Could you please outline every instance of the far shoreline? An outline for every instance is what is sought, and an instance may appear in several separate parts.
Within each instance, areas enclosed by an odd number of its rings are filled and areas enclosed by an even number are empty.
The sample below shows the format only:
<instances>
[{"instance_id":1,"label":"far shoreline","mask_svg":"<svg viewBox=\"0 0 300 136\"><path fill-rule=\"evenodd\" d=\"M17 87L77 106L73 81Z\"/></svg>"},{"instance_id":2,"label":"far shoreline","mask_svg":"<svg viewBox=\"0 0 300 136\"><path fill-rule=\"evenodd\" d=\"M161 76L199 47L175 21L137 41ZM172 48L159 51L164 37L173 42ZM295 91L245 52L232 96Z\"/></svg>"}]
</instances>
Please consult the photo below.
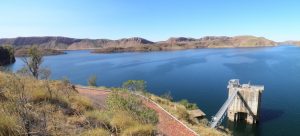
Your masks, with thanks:
<instances>
[{"instance_id":1,"label":"far shoreline","mask_svg":"<svg viewBox=\"0 0 300 136\"><path fill-rule=\"evenodd\" d=\"M299 47L298 45L282 44L278 45L274 45L260 46L246 46L240 47L242 46L236 47L227 46L217 47L212 47L194 48L190 48L178 49L160 50L153 50L149 51L145 50L132 50L122 51L104 52L94 52L95 50L104 49L106 48L92 48L70 49L56 49L54 50L63 51L81 51L85 50L88 51L92 51L89 53L100 54L107 54L122 53L139 52L156 52L173 51L182 51L186 50L203 49L247 49L264 48L270 48L282 46L292 46ZM57 54L60 55L62 54ZM125 47L124 49L126 49Z\"/></svg>"},{"instance_id":2,"label":"far shoreline","mask_svg":"<svg viewBox=\"0 0 300 136\"><path fill-rule=\"evenodd\" d=\"M107 54L124 53L142 53L159 52L167 52L178 51L191 50L195 50L200 49L198 50L205 49L247 49L264 48L270 48L282 46L290 46L299 47L298 45L286 44L282 44L278 45L274 45L258 46L240 46L236 47L228 46L210 47L196 48L192 48L174 49L156 50L120 50L116 50L104 52L94 52L97 50L102 49L106 49L104 48L89 48L71 49L50 49L53 51L57 51L62 53L56 53L52 54L47 53L43 56L55 56L68 54L67 51L90 51L91 54ZM26 55L14 55L18 58L26 57ZM125 49L127 48L122 48Z\"/></svg>"}]
</instances>

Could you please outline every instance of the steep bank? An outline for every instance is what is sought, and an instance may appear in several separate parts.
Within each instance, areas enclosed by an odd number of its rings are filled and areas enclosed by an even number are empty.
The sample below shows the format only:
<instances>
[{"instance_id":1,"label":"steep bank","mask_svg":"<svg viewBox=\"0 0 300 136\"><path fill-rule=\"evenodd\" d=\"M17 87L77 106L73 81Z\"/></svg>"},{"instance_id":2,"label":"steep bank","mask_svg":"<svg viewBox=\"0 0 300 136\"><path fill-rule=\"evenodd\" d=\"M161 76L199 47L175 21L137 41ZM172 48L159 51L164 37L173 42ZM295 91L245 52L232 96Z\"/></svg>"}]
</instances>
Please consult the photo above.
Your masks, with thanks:
<instances>
[{"instance_id":1,"label":"steep bank","mask_svg":"<svg viewBox=\"0 0 300 136\"><path fill-rule=\"evenodd\" d=\"M15 62L15 58L13 48L9 47L1 47L0 45L0 66L2 66L10 64Z\"/></svg>"},{"instance_id":2,"label":"steep bank","mask_svg":"<svg viewBox=\"0 0 300 136\"><path fill-rule=\"evenodd\" d=\"M37 80L31 77L8 73L4 73L0 72L0 132L0 136L39 135L45 135L49 136L60 135L98 136L105 136L114 135L121 136L142 135L153 136L157 134L156 127L157 117L155 111L152 110L144 106L139 100L132 96L123 97L116 92L108 95L105 101L105 104L108 108L101 107L95 104L89 99L79 94L75 87L67 80L61 81Z\"/></svg>"},{"instance_id":3,"label":"steep bank","mask_svg":"<svg viewBox=\"0 0 300 136\"><path fill-rule=\"evenodd\" d=\"M101 39L79 39L63 37L26 37L10 38L6 38L0 39L0 45L10 45L14 46L17 50L27 48L33 45L37 45L39 47L44 49L61 50L67 50L90 49L95 49L95 53L125 52L130 51L149 51L172 50L176 50L198 48L224 48L247 47L257 47L272 46L276 46L278 43L275 42L262 37L248 36L237 36L233 37L221 36L206 36L198 39L194 38L179 37L175 38L170 38L166 41L154 42L138 37L129 38L125 38L117 40Z\"/></svg>"}]
</instances>

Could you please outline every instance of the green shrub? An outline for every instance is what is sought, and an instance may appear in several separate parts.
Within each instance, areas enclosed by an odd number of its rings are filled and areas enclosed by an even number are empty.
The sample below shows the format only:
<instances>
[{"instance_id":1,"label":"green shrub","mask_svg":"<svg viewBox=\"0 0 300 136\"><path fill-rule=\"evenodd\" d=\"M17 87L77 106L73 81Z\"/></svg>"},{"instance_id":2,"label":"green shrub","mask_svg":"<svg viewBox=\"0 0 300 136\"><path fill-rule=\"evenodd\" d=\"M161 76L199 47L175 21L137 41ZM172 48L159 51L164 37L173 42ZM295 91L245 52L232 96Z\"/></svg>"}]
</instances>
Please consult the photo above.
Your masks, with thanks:
<instances>
[{"instance_id":1,"label":"green shrub","mask_svg":"<svg viewBox=\"0 0 300 136\"><path fill-rule=\"evenodd\" d=\"M186 109L191 110L199 109L197 105L195 103L191 103L187 101L189 100L183 99L178 102L183 105L184 105Z\"/></svg>"},{"instance_id":2,"label":"green shrub","mask_svg":"<svg viewBox=\"0 0 300 136\"><path fill-rule=\"evenodd\" d=\"M143 80L129 80L125 82L124 82L122 86L122 87L127 89L131 91L138 91L145 92L146 90L146 82Z\"/></svg>"},{"instance_id":3,"label":"green shrub","mask_svg":"<svg viewBox=\"0 0 300 136\"><path fill-rule=\"evenodd\" d=\"M97 82L95 81L97 81L97 77L94 75L95 76L91 76L88 81L88 85L91 86L97 87L95 86L97 86Z\"/></svg>"},{"instance_id":4,"label":"green shrub","mask_svg":"<svg viewBox=\"0 0 300 136\"><path fill-rule=\"evenodd\" d=\"M170 101L173 101L173 98L170 91L167 92L162 95L161 96L161 97Z\"/></svg>"},{"instance_id":5,"label":"green shrub","mask_svg":"<svg viewBox=\"0 0 300 136\"><path fill-rule=\"evenodd\" d=\"M138 111L136 111L138 115L136 116L138 116L138 120L143 123L146 124L150 123L151 124L156 124L158 122L158 118L156 112L154 110L144 107L142 107L144 108Z\"/></svg>"},{"instance_id":6,"label":"green shrub","mask_svg":"<svg viewBox=\"0 0 300 136\"><path fill-rule=\"evenodd\" d=\"M127 96L123 96L122 94L118 94L118 92L112 92L108 97L106 101L107 101L107 105L110 110L116 111L120 111L124 110L130 113L134 118L134 119L138 120L142 123L150 123L155 124L158 122L158 118L156 112L143 105L142 101L130 94L127 94Z\"/></svg>"}]
</instances>

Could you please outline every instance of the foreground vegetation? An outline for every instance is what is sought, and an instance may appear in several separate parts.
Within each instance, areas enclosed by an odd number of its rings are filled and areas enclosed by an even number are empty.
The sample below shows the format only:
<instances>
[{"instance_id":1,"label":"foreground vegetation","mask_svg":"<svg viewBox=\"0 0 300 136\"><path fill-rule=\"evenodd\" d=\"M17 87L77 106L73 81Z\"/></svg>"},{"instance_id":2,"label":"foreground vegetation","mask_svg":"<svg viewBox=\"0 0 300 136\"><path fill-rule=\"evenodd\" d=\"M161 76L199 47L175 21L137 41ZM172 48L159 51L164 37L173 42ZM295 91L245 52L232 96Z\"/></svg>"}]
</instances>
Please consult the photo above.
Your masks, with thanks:
<instances>
[{"instance_id":1,"label":"foreground vegetation","mask_svg":"<svg viewBox=\"0 0 300 136\"><path fill-rule=\"evenodd\" d=\"M111 134L124 136L131 135L156 135L156 130L155 125L158 121L156 113L150 109L142 105L140 100L131 95L123 95L122 92L112 92L107 99L107 108L101 109L95 107L89 99L79 95L72 85L67 80L63 81L58 81L38 80L30 76L22 76L14 74L0 73L0 128L0 136L15 135L109 135Z\"/></svg>"}]
</instances>

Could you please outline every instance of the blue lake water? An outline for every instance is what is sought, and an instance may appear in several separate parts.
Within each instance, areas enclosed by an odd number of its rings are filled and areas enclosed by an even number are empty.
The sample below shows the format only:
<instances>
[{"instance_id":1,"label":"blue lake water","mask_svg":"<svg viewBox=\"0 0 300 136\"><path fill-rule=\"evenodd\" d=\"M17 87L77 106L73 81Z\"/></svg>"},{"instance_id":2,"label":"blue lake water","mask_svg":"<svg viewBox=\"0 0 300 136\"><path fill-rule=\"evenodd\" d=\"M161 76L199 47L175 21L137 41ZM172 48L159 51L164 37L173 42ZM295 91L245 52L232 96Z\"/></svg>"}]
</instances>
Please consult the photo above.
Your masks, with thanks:
<instances>
[{"instance_id":1,"label":"blue lake water","mask_svg":"<svg viewBox=\"0 0 300 136\"><path fill-rule=\"evenodd\" d=\"M227 83L229 79L235 78L240 79L240 83L247 83L265 85L265 90L262 96L261 120L259 125L254 126L248 125L241 125L235 126L231 124L224 124L231 128L235 135L258 135L269 136L300 135L300 48L293 46L277 46L279 47L261 48L216 49L199 49L178 51L135 53L95 54L90 53L90 51L67 51L67 54L63 55L45 57L43 66L51 69L52 73L52 79L60 79L67 76L73 83L87 85L87 80L92 74L98 77L97 84L105 86L121 86L122 82L132 79L146 80L150 92L160 95L165 92L170 91L175 100L185 99L197 103L202 110L207 114L209 118L217 112L227 98ZM19 69L23 66L22 61L18 58L15 64L10 66L14 71Z\"/></svg>"}]
</instances>

